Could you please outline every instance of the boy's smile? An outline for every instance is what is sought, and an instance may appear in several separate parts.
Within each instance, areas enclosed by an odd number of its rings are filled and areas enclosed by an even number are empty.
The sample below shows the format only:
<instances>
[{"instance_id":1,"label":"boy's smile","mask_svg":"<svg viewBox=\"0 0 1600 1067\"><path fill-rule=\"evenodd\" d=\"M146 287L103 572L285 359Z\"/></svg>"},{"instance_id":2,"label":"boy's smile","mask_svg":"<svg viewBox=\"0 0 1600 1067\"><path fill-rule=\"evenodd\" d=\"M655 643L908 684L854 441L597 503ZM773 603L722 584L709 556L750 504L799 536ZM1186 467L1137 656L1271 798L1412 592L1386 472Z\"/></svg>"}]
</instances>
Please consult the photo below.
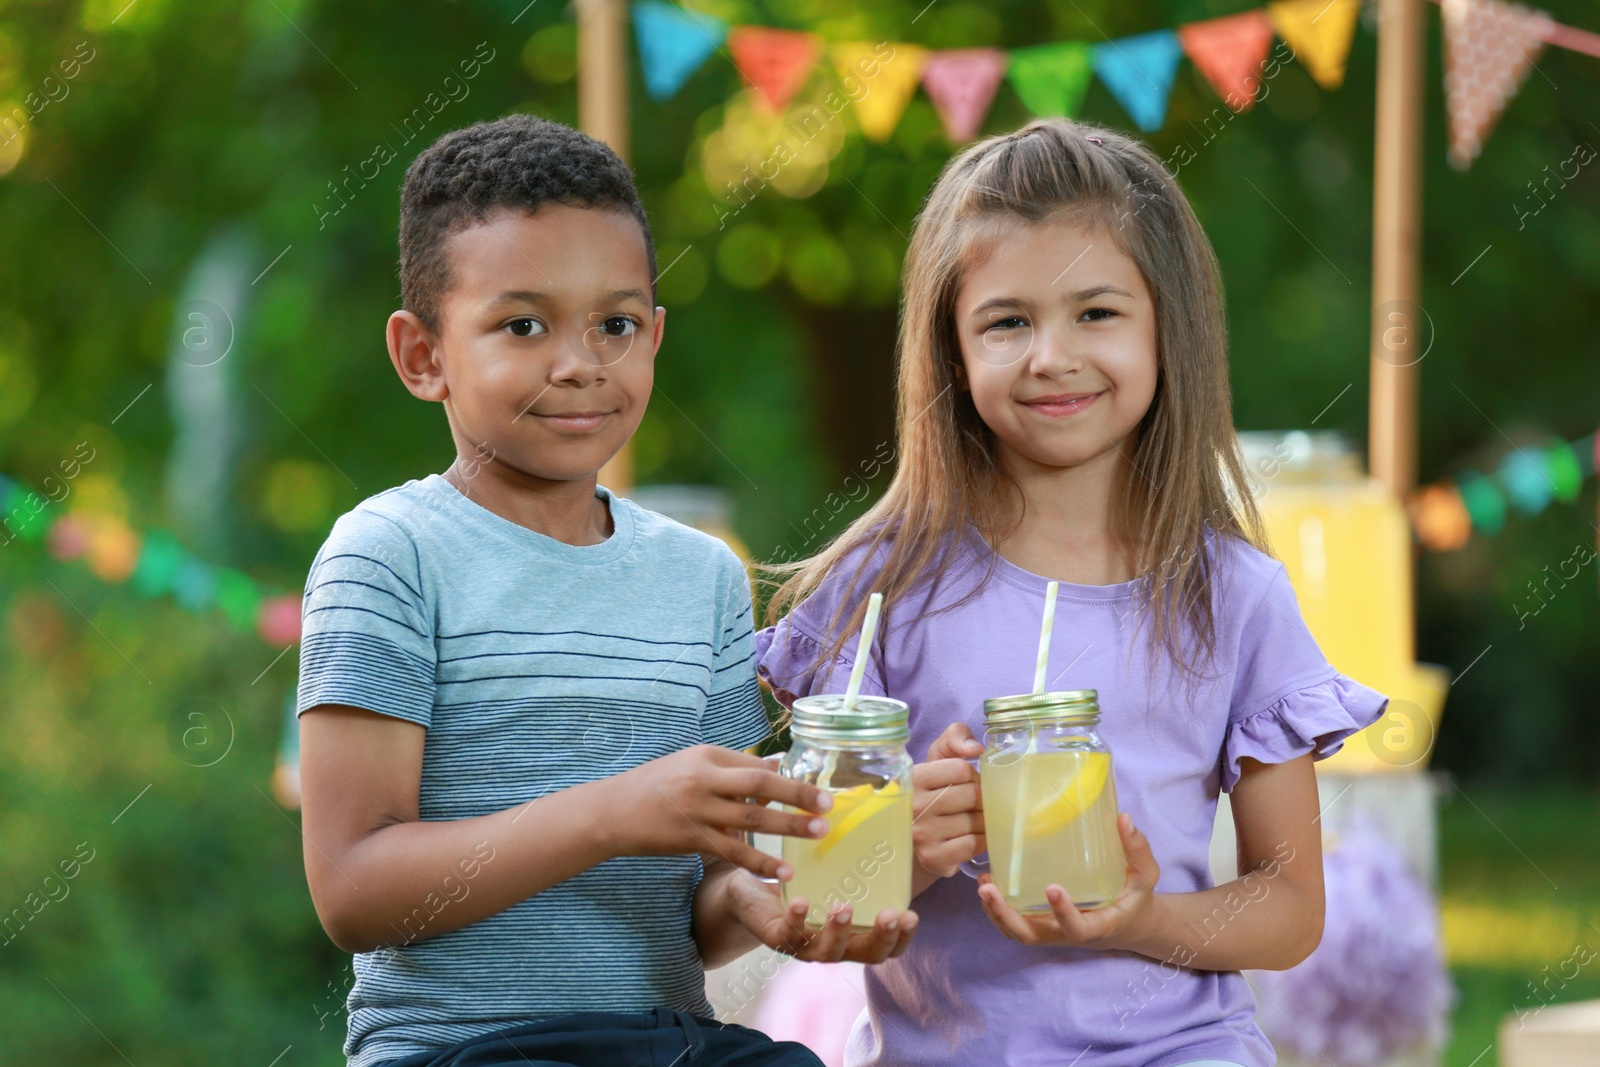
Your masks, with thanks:
<instances>
[{"instance_id":1,"label":"boy's smile","mask_svg":"<svg viewBox=\"0 0 1600 1067\"><path fill-rule=\"evenodd\" d=\"M592 494L596 473L634 434L646 409L653 382L653 363L663 335L665 310L654 306L648 254L638 222L625 212L548 203L531 213L502 210L446 239L450 284L440 306L437 333L408 312L396 312L390 324L390 349L410 389L421 397L444 402L458 454L453 473L493 510L500 489L550 489L553 483L577 482L583 494Z\"/></svg>"}]
</instances>

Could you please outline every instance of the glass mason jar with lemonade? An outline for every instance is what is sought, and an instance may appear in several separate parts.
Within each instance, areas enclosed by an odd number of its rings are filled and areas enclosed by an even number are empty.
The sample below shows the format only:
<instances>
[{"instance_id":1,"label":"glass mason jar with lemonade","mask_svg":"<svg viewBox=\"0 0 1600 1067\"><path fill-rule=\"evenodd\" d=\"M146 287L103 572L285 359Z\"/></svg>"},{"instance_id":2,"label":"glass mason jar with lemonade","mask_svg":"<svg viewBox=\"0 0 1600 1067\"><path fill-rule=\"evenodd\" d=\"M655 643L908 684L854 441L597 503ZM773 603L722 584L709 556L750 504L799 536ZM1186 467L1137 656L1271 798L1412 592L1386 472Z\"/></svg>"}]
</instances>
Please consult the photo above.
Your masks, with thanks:
<instances>
[{"instance_id":1,"label":"glass mason jar with lemonade","mask_svg":"<svg viewBox=\"0 0 1600 1067\"><path fill-rule=\"evenodd\" d=\"M779 773L830 791L834 805L825 815L830 828L823 838L782 837L782 859L793 869L793 878L782 886L784 904L801 895L808 901L807 926L821 927L837 904L848 902L853 908L852 927L869 930L883 909L905 910L910 905L913 856L911 843L912 763L906 751L909 709L905 703L884 697L856 696L849 707L844 695L815 695L794 700L790 730L793 744L779 763Z\"/></svg>"},{"instance_id":2,"label":"glass mason jar with lemonade","mask_svg":"<svg viewBox=\"0 0 1600 1067\"><path fill-rule=\"evenodd\" d=\"M1048 912L1047 886L1059 883L1077 908L1090 909L1113 904L1123 888L1126 864L1116 821L1118 810L1110 749L1098 732L1099 708L1095 689L1004 696L985 701L986 749L979 764L988 854L987 870L1009 906L1021 912ZM975 878L984 865L967 863L962 869Z\"/></svg>"}]
</instances>

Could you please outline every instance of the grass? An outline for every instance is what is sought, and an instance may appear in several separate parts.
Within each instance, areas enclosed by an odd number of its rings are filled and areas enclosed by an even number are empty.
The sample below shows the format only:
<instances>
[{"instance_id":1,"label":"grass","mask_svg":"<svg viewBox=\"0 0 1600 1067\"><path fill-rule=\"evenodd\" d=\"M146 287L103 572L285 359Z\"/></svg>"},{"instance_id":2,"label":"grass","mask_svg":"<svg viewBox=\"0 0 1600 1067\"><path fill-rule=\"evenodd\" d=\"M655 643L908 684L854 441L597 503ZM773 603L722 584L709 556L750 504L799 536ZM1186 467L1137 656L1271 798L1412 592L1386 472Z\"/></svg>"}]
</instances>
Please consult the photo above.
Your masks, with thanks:
<instances>
[{"instance_id":1,"label":"grass","mask_svg":"<svg viewBox=\"0 0 1600 1067\"><path fill-rule=\"evenodd\" d=\"M1497 1035L1504 1019L1543 1004L1600 998L1600 956L1564 982L1560 974L1573 974L1572 953L1580 946L1600 951L1600 794L1568 788L1531 790L1451 785L1446 790L1440 812L1440 904L1447 954L1459 997L1452 1017L1452 1034L1443 1059L1444 1067L1498 1067Z\"/></svg>"}]
</instances>

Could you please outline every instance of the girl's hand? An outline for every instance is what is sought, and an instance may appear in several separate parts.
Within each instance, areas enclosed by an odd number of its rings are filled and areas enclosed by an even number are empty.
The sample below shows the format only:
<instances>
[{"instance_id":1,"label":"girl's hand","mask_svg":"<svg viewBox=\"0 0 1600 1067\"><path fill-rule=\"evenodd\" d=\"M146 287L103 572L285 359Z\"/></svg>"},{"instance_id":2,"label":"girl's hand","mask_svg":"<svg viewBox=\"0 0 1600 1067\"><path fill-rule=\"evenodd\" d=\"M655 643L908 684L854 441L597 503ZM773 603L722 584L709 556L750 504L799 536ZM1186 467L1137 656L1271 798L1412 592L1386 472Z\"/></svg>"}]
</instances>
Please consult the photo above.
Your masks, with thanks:
<instances>
[{"instance_id":1,"label":"girl's hand","mask_svg":"<svg viewBox=\"0 0 1600 1067\"><path fill-rule=\"evenodd\" d=\"M930 746L926 762L913 766L913 806L912 839L915 858L923 876L914 880L917 893L937 879L955 874L960 863L971 859L986 849L978 772L967 760L981 755L984 749L964 723L952 723Z\"/></svg>"},{"instance_id":2,"label":"girl's hand","mask_svg":"<svg viewBox=\"0 0 1600 1067\"><path fill-rule=\"evenodd\" d=\"M1085 912L1074 906L1061 886L1052 884L1046 894L1052 910L1050 916L1025 916L1008 905L989 874L980 876L979 895L989 919L1006 936L1023 944L1054 944L1104 950L1128 947L1140 941L1153 911L1154 891L1160 872L1145 835L1133 827L1130 814L1121 813L1116 821L1127 861L1124 888L1114 904Z\"/></svg>"},{"instance_id":3,"label":"girl's hand","mask_svg":"<svg viewBox=\"0 0 1600 1067\"><path fill-rule=\"evenodd\" d=\"M913 911L898 912L888 909L879 914L870 933L851 930L852 910L847 902L836 907L821 930L807 928L805 919L809 904L797 896L786 909L781 902L778 885L762 882L739 870L731 874L728 890L729 905L734 919L769 948L806 961L819 962L849 961L870 964L900 955L910 942L919 920Z\"/></svg>"}]
</instances>

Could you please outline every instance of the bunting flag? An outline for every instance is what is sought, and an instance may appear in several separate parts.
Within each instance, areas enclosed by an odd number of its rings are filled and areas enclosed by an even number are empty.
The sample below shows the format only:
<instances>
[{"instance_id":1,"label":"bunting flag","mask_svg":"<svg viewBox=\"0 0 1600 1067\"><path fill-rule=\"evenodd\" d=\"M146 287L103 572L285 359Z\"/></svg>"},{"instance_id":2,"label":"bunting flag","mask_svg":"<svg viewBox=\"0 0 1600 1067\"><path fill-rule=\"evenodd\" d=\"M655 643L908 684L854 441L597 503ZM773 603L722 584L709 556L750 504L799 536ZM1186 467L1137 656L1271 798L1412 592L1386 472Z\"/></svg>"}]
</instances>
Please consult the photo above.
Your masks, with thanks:
<instances>
[{"instance_id":1,"label":"bunting flag","mask_svg":"<svg viewBox=\"0 0 1600 1067\"><path fill-rule=\"evenodd\" d=\"M1182 51L1178 35L1171 30L1160 30L1092 46L1092 68L1142 130L1147 132L1159 130L1164 123L1168 100Z\"/></svg>"},{"instance_id":2,"label":"bunting flag","mask_svg":"<svg viewBox=\"0 0 1600 1067\"><path fill-rule=\"evenodd\" d=\"M900 43L894 45L889 59L880 58L881 45L868 43L847 43L833 46L832 53L835 68L847 89L854 83L862 83L865 91L854 102L858 122L864 135L875 142L884 142L892 135L920 80L928 51L918 46Z\"/></svg>"},{"instance_id":3,"label":"bunting flag","mask_svg":"<svg viewBox=\"0 0 1600 1067\"><path fill-rule=\"evenodd\" d=\"M80 510L68 511L10 478L0 475L0 512L6 516L0 548L12 541L42 542L52 556L61 561L82 560L96 577L110 584L128 583L140 597L169 596L189 611L219 610L240 631L254 630L267 644L286 647L299 641L301 594L273 594L260 588L249 576L233 568L214 566L189 554L173 536L158 530L142 536L116 515Z\"/></svg>"},{"instance_id":4,"label":"bunting flag","mask_svg":"<svg viewBox=\"0 0 1600 1067\"><path fill-rule=\"evenodd\" d=\"M1092 47L1081 42L1062 42L1012 50L1007 75L1023 102L1035 115L1071 117L1077 112L1086 93L1093 66Z\"/></svg>"},{"instance_id":5,"label":"bunting flag","mask_svg":"<svg viewBox=\"0 0 1600 1067\"><path fill-rule=\"evenodd\" d=\"M1511 512L1531 517L1540 513L1553 501L1568 503L1578 500L1584 481L1596 472L1600 433L1572 442L1556 437L1543 444L1517 447L1507 454L1492 475L1469 470L1453 480L1419 488L1406 505L1419 543L1433 551L1450 551L1464 546L1474 532L1490 537L1502 530Z\"/></svg>"},{"instance_id":6,"label":"bunting flag","mask_svg":"<svg viewBox=\"0 0 1600 1067\"><path fill-rule=\"evenodd\" d=\"M1515 94L1531 70L1555 24L1546 13L1494 0L1443 0L1442 9L1447 107L1450 129L1448 159L1453 167L1464 171L1479 154L1485 140L1511 96Z\"/></svg>"},{"instance_id":7,"label":"bunting flag","mask_svg":"<svg viewBox=\"0 0 1600 1067\"><path fill-rule=\"evenodd\" d=\"M916 45L894 42L889 60L878 57L888 44L843 43L830 47L832 62L852 99L863 135L880 143L891 137L920 81L952 141L963 144L978 135L1001 81L1008 77L1021 101L1036 116L1075 116L1081 108L1091 75L1098 75L1142 131L1154 131L1163 125L1179 58L1185 54L1235 113L1247 110L1260 98L1273 33L1283 39L1319 85L1329 91L1342 85L1362 0L1276 0L1265 8L1096 44L1078 41L1048 43L1007 52L989 47L929 52ZM1511 96L1519 89L1545 43L1600 58L1600 35L1555 22L1547 14L1502 0L1432 0L1443 7L1451 164L1463 170L1475 158ZM733 25L662 0L634 0L633 19L647 93L656 100L670 99L724 40L744 81L764 109L777 114L792 101L822 58L824 42L806 32ZM866 81L866 93L845 79Z\"/></svg>"},{"instance_id":8,"label":"bunting flag","mask_svg":"<svg viewBox=\"0 0 1600 1067\"><path fill-rule=\"evenodd\" d=\"M1004 52L991 47L933 52L924 61L922 84L952 141L961 144L974 139L988 112L998 86L1006 71L1007 58Z\"/></svg>"},{"instance_id":9,"label":"bunting flag","mask_svg":"<svg viewBox=\"0 0 1600 1067\"><path fill-rule=\"evenodd\" d=\"M1253 106L1262 82L1264 68L1273 37L1272 23L1263 9L1178 27L1177 33L1185 52L1231 110L1242 112Z\"/></svg>"},{"instance_id":10,"label":"bunting flag","mask_svg":"<svg viewBox=\"0 0 1600 1067\"><path fill-rule=\"evenodd\" d=\"M1267 12L1274 29L1291 47L1314 79L1326 90L1336 89L1342 84L1348 55L1360 9L1360 0L1281 0L1268 6Z\"/></svg>"},{"instance_id":11,"label":"bunting flag","mask_svg":"<svg viewBox=\"0 0 1600 1067\"><path fill-rule=\"evenodd\" d=\"M631 6L635 35L640 54L646 92L653 100L664 101L674 96L685 82L726 39L729 27L721 20L657 0L639 0Z\"/></svg>"},{"instance_id":12,"label":"bunting flag","mask_svg":"<svg viewBox=\"0 0 1600 1067\"><path fill-rule=\"evenodd\" d=\"M740 74L772 112L781 111L805 83L820 58L820 42L813 35L801 32L735 25L727 34L727 43Z\"/></svg>"}]
</instances>

